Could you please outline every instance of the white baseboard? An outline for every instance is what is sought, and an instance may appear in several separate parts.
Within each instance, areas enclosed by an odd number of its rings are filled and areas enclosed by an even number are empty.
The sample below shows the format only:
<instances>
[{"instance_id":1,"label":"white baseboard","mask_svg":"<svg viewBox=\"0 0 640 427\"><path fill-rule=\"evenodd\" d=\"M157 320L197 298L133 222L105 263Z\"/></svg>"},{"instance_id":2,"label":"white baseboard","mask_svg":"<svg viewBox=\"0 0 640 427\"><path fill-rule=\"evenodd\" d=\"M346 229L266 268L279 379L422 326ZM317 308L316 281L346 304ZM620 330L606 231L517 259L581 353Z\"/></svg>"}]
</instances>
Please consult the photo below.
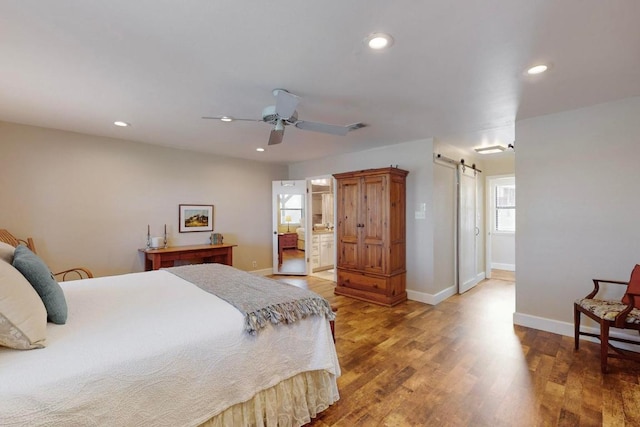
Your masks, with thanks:
<instances>
[{"instance_id":1,"label":"white baseboard","mask_svg":"<svg viewBox=\"0 0 640 427\"><path fill-rule=\"evenodd\" d=\"M441 291L436 294L430 294L428 293L410 290L407 290L408 300L416 301L432 305L436 305L439 303L456 294L456 286L451 286Z\"/></svg>"},{"instance_id":2,"label":"white baseboard","mask_svg":"<svg viewBox=\"0 0 640 427\"><path fill-rule=\"evenodd\" d=\"M494 269L509 271L516 271L516 267L515 264L497 263L491 263L491 268Z\"/></svg>"},{"instance_id":3,"label":"white baseboard","mask_svg":"<svg viewBox=\"0 0 640 427\"><path fill-rule=\"evenodd\" d=\"M538 317L531 315L514 312L513 319L513 324L562 335L574 338L574 324L572 323ZM609 334L614 337L638 340L637 334L626 333L611 329ZM616 346L627 350L638 351L638 347L631 344L621 343L616 343ZM599 328L581 325L581 330L584 332L599 334ZM581 336L581 340L591 341L600 344L599 340L593 337ZM588 319L583 315L581 323Z\"/></svg>"},{"instance_id":4,"label":"white baseboard","mask_svg":"<svg viewBox=\"0 0 640 427\"><path fill-rule=\"evenodd\" d=\"M573 337L574 333L574 327L572 323L570 323L554 320L531 315L514 312L513 317L513 322L514 324L561 335Z\"/></svg>"},{"instance_id":5,"label":"white baseboard","mask_svg":"<svg viewBox=\"0 0 640 427\"><path fill-rule=\"evenodd\" d=\"M432 305L436 305L450 297L457 294L457 289L455 285L452 285L435 294L431 294L423 292L415 291L407 289L407 294L409 300L421 302ZM473 286L477 285L478 283L486 278L485 271L477 274L473 281Z\"/></svg>"}]
</instances>

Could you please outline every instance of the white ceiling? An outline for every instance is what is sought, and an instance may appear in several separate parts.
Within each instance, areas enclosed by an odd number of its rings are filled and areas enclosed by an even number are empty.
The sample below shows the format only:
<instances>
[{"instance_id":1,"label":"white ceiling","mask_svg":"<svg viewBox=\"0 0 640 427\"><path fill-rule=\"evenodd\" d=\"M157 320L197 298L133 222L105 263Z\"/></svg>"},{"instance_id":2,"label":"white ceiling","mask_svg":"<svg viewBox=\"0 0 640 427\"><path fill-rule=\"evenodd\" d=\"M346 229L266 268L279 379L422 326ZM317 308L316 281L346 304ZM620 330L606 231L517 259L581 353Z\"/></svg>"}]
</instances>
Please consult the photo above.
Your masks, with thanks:
<instances>
[{"instance_id":1,"label":"white ceiling","mask_svg":"<svg viewBox=\"0 0 640 427\"><path fill-rule=\"evenodd\" d=\"M88 1L84 0L1 0L0 5L0 120L188 149L250 159L287 163L431 137L468 149L500 139L505 145L512 142L514 120L640 95L640 1L634 0L347 0L304 1L130 0ZM284 88L302 97L297 109L300 119L344 125L362 121L369 126L342 137L300 130L289 125L281 145L266 147L271 127L266 123L204 121L201 116L227 115L259 119L263 108L274 103L273 88ZM389 32L396 40L392 48L383 52L369 51L362 41L371 32ZM536 78L523 76L525 68L540 62L553 63L550 71ZM130 128L114 127L114 119L132 123ZM254 151L259 145L267 148L263 154Z\"/></svg>"}]
</instances>

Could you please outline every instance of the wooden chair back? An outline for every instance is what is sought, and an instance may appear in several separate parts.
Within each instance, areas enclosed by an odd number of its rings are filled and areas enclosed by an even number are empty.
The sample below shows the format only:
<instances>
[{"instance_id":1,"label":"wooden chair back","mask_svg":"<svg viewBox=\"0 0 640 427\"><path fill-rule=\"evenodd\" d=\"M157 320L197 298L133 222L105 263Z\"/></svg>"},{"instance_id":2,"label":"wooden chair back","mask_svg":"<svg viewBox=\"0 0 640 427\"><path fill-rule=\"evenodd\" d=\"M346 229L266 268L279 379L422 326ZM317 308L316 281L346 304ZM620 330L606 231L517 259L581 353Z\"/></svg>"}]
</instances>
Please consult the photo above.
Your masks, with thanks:
<instances>
[{"instance_id":1,"label":"wooden chair back","mask_svg":"<svg viewBox=\"0 0 640 427\"><path fill-rule=\"evenodd\" d=\"M5 229L0 229L0 241L15 247L23 244L29 248L34 253L36 253L35 246L33 239L29 237L25 240L17 238ZM58 273L53 273L54 276L61 276L63 281L67 279L67 277L72 277L77 276L77 278L92 278L93 276L92 272L86 268L82 267L76 267L71 269L65 270Z\"/></svg>"},{"instance_id":2,"label":"wooden chair back","mask_svg":"<svg viewBox=\"0 0 640 427\"><path fill-rule=\"evenodd\" d=\"M4 229L0 229L0 241L1 241L10 245L16 247L21 244L23 244L29 248L32 252L36 253L35 246L32 238L27 238L27 240L19 239L12 235L8 230Z\"/></svg>"}]
</instances>

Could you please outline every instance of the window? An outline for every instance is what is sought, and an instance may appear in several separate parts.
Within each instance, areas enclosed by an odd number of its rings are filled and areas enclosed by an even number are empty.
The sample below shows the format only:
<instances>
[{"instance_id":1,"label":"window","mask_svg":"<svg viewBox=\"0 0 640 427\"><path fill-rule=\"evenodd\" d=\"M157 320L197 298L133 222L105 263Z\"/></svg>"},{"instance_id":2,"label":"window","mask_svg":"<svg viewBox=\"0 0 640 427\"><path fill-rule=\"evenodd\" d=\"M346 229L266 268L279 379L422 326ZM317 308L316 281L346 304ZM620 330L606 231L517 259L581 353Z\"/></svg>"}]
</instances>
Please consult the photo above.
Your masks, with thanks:
<instances>
[{"instance_id":1,"label":"window","mask_svg":"<svg viewBox=\"0 0 640 427\"><path fill-rule=\"evenodd\" d=\"M301 224L302 220L302 215L303 211L302 202L303 196L298 194L299 195L280 195L280 224L287 225L288 223L293 224ZM290 222L284 220L288 217L290 217Z\"/></svg>"},{"instance_id":2,"label":"window","mask_svg":"<svg viewBox=\"0 0 640 427\"><path fill-rule=\"evenodd\" d=\"M495 232L515 232L515 216L516 212L515 195L515 184L498 184L495 188Z\"/></svg>"}]
</instances>

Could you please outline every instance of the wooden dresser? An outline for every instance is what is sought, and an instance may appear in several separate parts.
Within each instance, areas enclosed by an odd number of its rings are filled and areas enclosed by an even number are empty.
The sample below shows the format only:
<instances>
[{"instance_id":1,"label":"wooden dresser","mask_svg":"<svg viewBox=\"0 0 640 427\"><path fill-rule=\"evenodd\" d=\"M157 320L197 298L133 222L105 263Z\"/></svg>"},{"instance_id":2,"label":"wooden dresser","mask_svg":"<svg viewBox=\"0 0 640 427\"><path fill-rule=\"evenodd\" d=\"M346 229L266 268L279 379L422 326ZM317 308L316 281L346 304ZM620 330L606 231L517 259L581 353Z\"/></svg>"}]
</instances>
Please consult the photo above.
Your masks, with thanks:
<instances>
[{"instance_id":1,"label":"wooden dresser","mask_svg":"<svg viewBox=\"0 0 640 427\"><path fill-rule=\"evenodd\" d=\"M297 233L285 232L287 233L278 233L278 264L281 265L283 261L283 249L297 249Z\"/></svg>"},{"instance_id":2,"label":"wooden dresser","mask_svg":"<svg viewBox=\"0 0 640 427\"><path fill-rule=\"evenodd\" d=\"M333 175L337 181L337 285L334 293L388 306L392 306L407 300L406 287L406 179L408 171L395 168L382 168L343 173Z\"/></svg>"},{"instance_id":3,"label":"wooden dresser","mask_svg":"<svg viewBox=\"0 0 640 427\"><path fill-rule=\"evenodd\" d=\"M213 245L206 244L202 245L176 246L157 249L147 248L138 250L144 254L146 271L153 270L157 270L160 268L172 267L176 261L187 262L192 262L219 263L233 266L233 257L232 248L238 245L230 244L221 244Z\"/></svg>"}]
</instances>

